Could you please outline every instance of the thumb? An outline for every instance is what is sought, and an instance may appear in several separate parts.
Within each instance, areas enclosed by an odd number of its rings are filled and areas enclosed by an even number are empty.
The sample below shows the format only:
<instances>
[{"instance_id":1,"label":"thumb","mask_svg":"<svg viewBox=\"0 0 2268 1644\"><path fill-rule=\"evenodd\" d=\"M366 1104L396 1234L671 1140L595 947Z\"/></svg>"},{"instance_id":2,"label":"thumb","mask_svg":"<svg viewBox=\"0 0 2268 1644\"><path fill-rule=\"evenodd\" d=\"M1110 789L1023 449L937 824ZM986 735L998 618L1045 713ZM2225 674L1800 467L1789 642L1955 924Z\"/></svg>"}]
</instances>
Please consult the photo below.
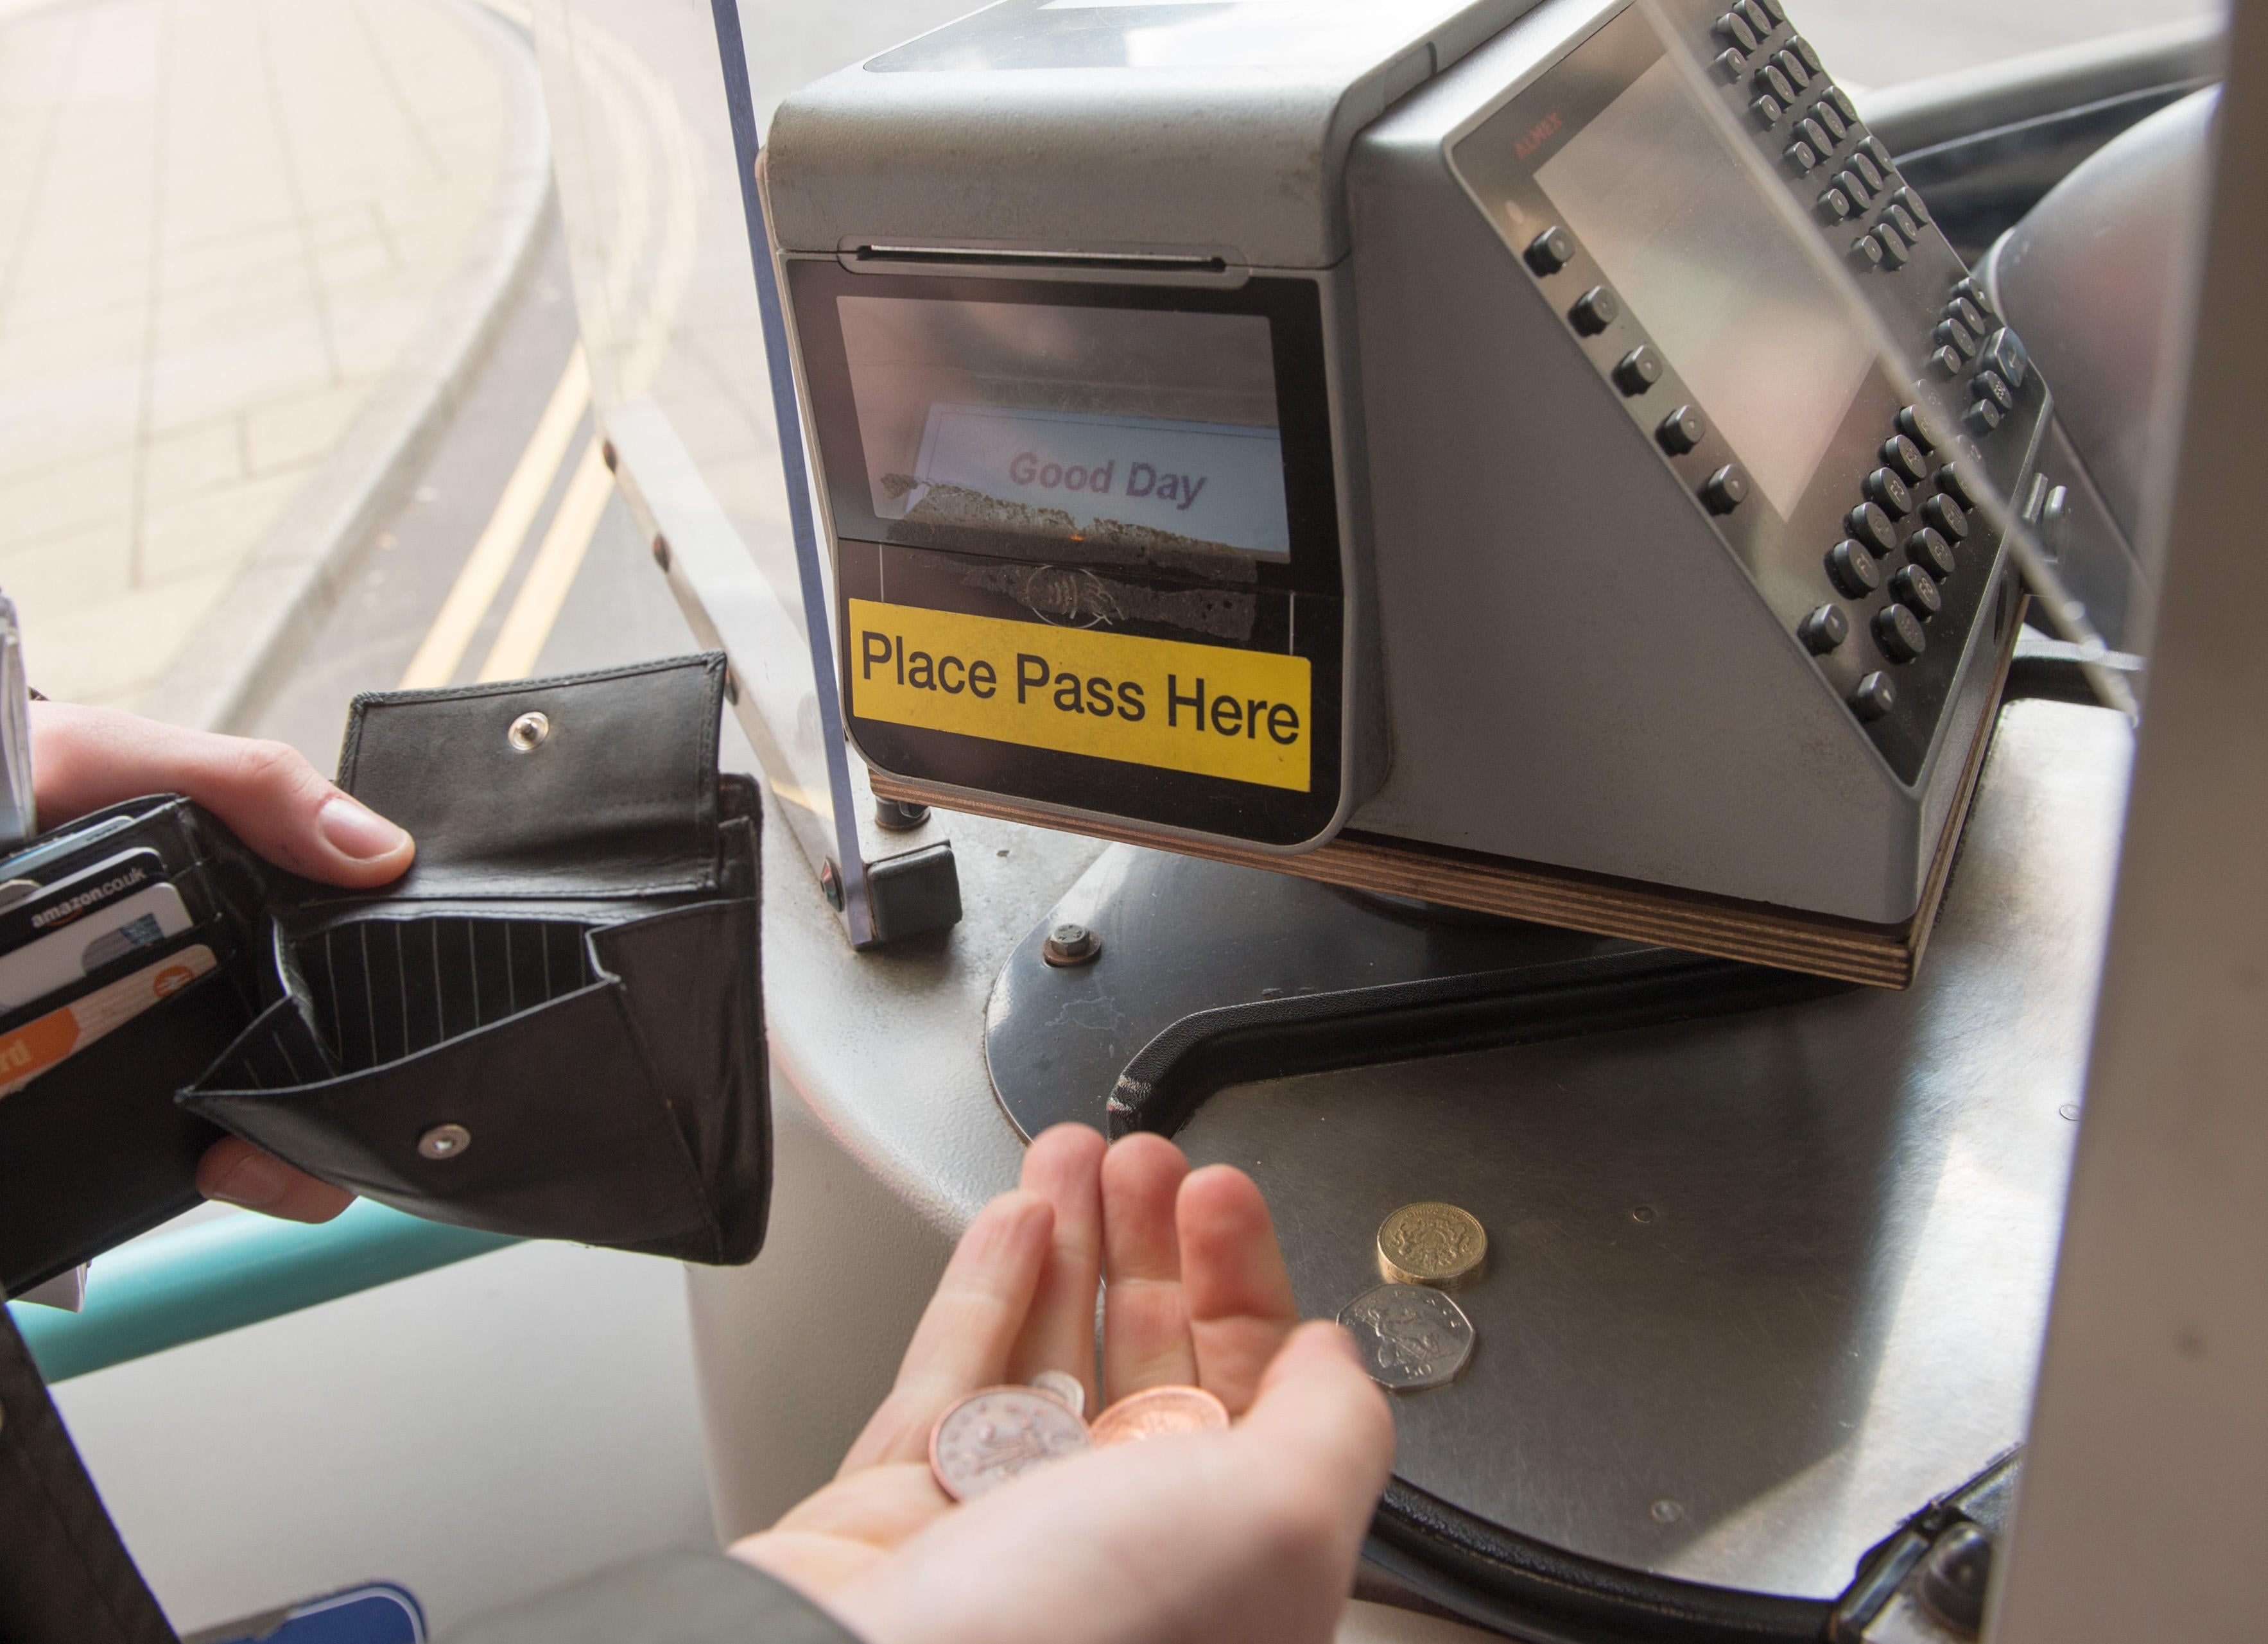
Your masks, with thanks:
<instances>
[{"instance_id":1,"label":"thumb","mask_svg":"<svg viewBox=\"0 0 2268 1644\"><path fill-rule=\"evenodd\" d=\"M323 779L298 751L280 742L238 738L167 726L120 711L45 703L33 704L33 764L38 801L44 818L60 821L132 798L168 792L183 793L211 812L265 859L306 877L356 889L392 882L409 868L416 851L411 836Z\"/></svg>"},{"instance_id":2,"label":"thumb","mask_svg":"<svg viewBox=\"0 0 2268 1644\"><path fill-rule=\"evenodd\" d=\"M1395 1449L1395 1422L1386 1398L1365 1371L1352 1341L1344 1330L1329 1321L1310 1321L1293 1331L1263 1372L1252 1409L1237 1427L1237 1434L1297 1456L1317 1473L1315 1482L1337 1500L1359 1505L1362 1522L1391 1474Z\"/></svg>"}]
</instances>

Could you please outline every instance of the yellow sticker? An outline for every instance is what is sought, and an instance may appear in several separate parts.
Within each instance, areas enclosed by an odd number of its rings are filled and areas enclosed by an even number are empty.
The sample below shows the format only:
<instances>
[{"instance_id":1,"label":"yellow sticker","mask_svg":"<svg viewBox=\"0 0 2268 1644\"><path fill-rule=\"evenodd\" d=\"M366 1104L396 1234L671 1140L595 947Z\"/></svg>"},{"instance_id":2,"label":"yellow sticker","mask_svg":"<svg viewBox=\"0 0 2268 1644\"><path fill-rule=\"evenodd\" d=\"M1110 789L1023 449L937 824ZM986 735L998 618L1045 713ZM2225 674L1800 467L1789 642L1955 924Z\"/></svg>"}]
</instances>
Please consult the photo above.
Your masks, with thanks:
<instances>
[{"instance_id":1,"label":"yellow sticker","mask_svg":"<svg viewBox=\"0 0 2268 1644\"><path fill-rule=\"evenodd\" d=\"M1311 664L1301 657L999 619L851 599L848 605L852 714L858 718L1303 792L1310 786Z\"/></svg>"}]
</instances>

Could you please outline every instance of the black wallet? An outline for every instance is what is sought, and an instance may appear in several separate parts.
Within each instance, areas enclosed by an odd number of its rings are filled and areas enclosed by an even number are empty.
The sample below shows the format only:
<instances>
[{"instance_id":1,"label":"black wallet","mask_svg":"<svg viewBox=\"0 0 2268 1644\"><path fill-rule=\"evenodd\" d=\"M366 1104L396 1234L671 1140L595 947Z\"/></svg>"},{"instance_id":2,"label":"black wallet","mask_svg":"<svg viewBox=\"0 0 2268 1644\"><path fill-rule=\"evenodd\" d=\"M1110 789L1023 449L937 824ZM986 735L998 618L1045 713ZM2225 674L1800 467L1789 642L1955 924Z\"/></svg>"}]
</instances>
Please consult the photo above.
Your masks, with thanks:
<instances>
[{"instance_id":1,"label":"black wallet","mask_svg":"<svg viewBox=\"0 0 2268 1644\"><path fill-rule=\"evenodd\" d=\"M342 757L339 785L417 838L410 873L377 892L347 892L284 874L252 855L214 817L177 795L129 801L42 836L0 868L0 989L30 946L6 947L26 918L61 908L22 984L63 963L70 980L0 1015L0 1290L16 1295L195 1205L196 1159L225 1130L353 1192L438 1221L719 1264L748 1261L762 1245L771 1176L761 999L757 787L717 770L725 662L716 653L558 678L357 697Z\"/></svg>"}]
</instances>

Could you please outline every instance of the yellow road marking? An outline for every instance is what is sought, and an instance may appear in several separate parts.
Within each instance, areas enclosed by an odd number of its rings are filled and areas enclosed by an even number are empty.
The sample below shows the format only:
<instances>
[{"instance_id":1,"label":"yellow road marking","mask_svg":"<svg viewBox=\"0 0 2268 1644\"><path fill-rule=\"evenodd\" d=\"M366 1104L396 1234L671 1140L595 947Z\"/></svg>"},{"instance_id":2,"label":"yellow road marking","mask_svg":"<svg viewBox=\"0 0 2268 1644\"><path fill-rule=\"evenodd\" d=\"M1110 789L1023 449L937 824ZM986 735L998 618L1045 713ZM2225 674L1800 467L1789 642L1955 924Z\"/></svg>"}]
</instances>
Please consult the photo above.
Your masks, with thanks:
<instances>
[{"instance_id":1,"label":"yellow road marking","mask_svg":"<svg viewBox=\"0 0 2268 1644\"><path fill-rule=\"evenodd\" d=\"M538 551L477 676L482 682L525 677L533 671L585 557L604 510L614 493L614 479L604 462L601 441L593 439L572 477Z\"/></svg>"},{"instance_id":2,"label":"yellow road marking","mask_svg":"<svg viewBox=\"0 0 2268 1644\"><path fill-rule=\"evenodd\" d=\"M566 455L573 436L590 404L591 385L586 354L578 343L528 444L435 620L399 682L402 689L444 686L450 682L509 572Z\"/></svg>"}]
</instances>

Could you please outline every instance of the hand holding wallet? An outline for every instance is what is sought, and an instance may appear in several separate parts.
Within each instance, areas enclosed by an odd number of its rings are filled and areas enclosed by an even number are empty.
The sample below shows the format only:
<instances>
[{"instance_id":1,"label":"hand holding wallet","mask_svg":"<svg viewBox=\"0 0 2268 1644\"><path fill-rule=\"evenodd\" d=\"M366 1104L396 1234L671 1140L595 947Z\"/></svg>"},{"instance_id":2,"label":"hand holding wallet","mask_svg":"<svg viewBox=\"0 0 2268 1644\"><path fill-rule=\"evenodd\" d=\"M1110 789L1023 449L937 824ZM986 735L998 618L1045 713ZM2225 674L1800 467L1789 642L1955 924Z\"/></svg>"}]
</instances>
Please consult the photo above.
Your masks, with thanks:
<instances>
[{"instance_id":1,"label":"hand holding wallet","mask_svg":"<svg viewBox=\"0 0 2268 1644\"><path fill-rule=\"evenodd\" d=\"M761 1245L770 1176L758 952L758 793L752 781L716 772L725 662L713 654L563 678L361 697L353 704L339 785L416 836L417 862L402 880L372 893L318 885L269 867L189 800L166 795L114 807L35 840L43 888L88 867L131 858L163 904L119 953L67 941L64 985L9 1010L7 907L0 912L0 1288L22 1291L195 1203L195 1159L225 1129L325 1180L436 1220L717 1263L747 1261ZM35 1060L75 1040L9 1089L11 1048Z\"/></svg>"}]
</instances>

